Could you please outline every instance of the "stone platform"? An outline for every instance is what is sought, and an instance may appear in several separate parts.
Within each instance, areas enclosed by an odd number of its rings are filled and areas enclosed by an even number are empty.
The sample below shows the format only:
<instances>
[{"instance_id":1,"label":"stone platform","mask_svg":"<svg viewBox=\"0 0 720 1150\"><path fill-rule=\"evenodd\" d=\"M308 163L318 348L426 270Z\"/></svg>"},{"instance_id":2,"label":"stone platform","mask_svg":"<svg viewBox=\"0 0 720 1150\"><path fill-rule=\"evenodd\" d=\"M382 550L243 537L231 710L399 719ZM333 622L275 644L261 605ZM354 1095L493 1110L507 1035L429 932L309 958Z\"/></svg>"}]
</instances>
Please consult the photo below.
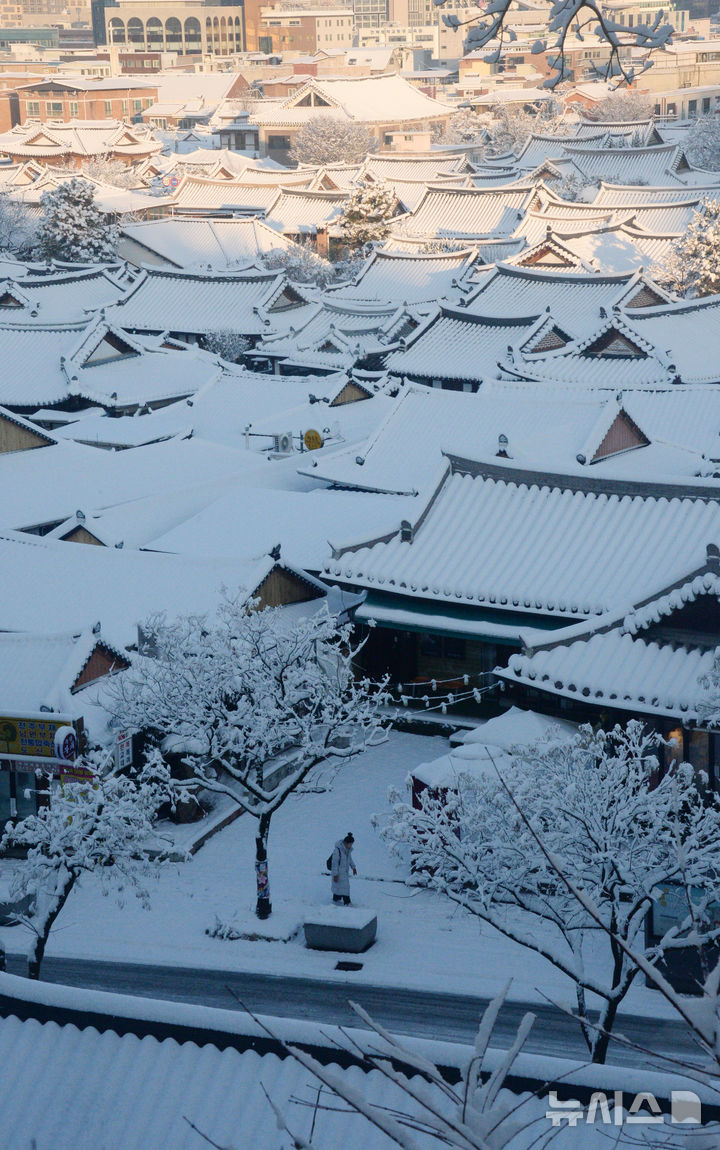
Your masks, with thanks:
<instances>
[{"instance_id":1,"label":"stone platform","mask_svg":"<svg viewBox=\"0 0 720 1150\"><path fill-rule=\"evenodd\" d=\"M375 940L377 932L377 915L375 911L360 908L331 905L309 913L304 920L305 941L308 948L349 953L360 953L368 949Z\"/></svg>"}]
</instances>

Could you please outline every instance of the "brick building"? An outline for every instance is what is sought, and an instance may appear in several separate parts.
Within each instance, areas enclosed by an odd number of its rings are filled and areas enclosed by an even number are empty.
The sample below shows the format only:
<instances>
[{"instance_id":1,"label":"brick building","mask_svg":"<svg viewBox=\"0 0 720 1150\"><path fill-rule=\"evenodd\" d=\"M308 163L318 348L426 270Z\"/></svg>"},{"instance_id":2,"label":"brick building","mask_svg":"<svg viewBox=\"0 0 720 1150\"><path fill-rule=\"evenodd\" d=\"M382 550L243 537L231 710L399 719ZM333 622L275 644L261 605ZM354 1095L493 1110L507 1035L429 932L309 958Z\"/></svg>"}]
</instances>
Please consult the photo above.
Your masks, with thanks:
<instances>
[{"instance_id":1,"label":"brick building","mask_svg":"<svg viewBox=\"0 0 720 1150\"><path fill-rule=\"evenodd\" d=\"M121 77L96 81L77 78L54 78L42 79L17 87L19 123L24 123L28 120L59 121L65 122L76 121L127 120L143 111L157 101L158 91L157 86L149 82Z\"/></svg>"}]
</instances>

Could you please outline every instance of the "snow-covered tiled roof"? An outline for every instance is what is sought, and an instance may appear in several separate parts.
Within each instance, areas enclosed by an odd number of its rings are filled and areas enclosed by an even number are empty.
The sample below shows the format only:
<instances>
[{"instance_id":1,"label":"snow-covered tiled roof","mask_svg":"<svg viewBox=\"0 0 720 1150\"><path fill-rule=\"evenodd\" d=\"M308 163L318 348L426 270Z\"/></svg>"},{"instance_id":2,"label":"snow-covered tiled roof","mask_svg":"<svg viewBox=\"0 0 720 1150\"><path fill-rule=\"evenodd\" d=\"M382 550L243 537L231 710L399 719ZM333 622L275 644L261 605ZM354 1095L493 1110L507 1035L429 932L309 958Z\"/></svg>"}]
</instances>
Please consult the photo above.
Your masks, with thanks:
<instances>
[{"instance_id":1,"label":"snow-covered tiled roof","mask_svg":"<svg viewBox=\"0 0 720 1150\"><path fill-rule=\"evenodd\" d=\"M88 322L58 325L22 325L0 324L0 357L4 368L0 382L0 402L9 407L22 409L56 405L77 397L112 407L135 406L139 404L161 402L191 394L220 372L216 357L194 349L174 350L138 340L113 327L99 315Z\"/></svg>"},{"instance_id":2,"label":"snow-covered tiled roof","mask_svg":"<svg viewBox=\"0 0 720 1150\"><path fill-rule=\"evenodd\" d=\"M98 267L93 270L84 269L77 272L65 272L36 277L29 274L18 280L0 278L0 319L31 324L35 322L49 324L77 321L86 318L89 313L112 304L128 289L121 276L108 269Z\"/></svg>"},{"instance_id":3,"label":"snow-covered tiled roof","mask_svg":"<svg viewBox=\"0 0 720 1150\"><path fill-rule=\"evenodd\" d=\"M512 376L559 384L586 385L599 388L629 388L672 385L676 378L675 366L664 353L635 329L635 311L630 319L614 311L582 339L568 343L565 347L533 354L519 350L517 343L502 363L502 368Z\"/></svg>"},{"instance_id":4,"label":"snow-covered tiled roof","mask_svg":"<svg viewBox=\"0 0 720 1150\"><path fill-rule=\"evenodd\" d=\"M268 226L288 236L314 234L318 227L325 227L339 216L347 199L347 192L314 191L282 187L267 209L266 220Z\"/></svg>"},{"instance_id":5,"label":"snow-covered tiled roof","mask_svg":"<svg viewBox=\"0 0 720 1150\"><path fill-rule=\"evenodd\" d=\"M597 206L635 205L684 202L696 195L703 199L705 196L720 195L720 179L717 185L693 186L691 195L690 189L684 186L652 186L618 185L602 180L594 202Z\"/></svg>"},{"instance_id":6,"label":"snow-covered tiled roof","mask_svg":"<svg viewBox=\"0 0 720 1150\"><path fill-rule=\"evenodd\" d=\"M498 362L505 359L509 345L524 342L537 323L537 315L492 318L468 313L465 309L442 308L438 315L419 328L405 349L395 352L388 358L387 367L393 374L417 379L460 380L479 382L485 377L496 378L498 374Z\"/></svg>"},{"instance_id":7,"label":"snow-covered tiled roof","mask_svg":"<svg viewBox=\"0 0 720 1150\"><path fill-rule=\"evenodd\" d=\"M581 143L567 142L563 148L562 155L573 162L587 179L602 179L618 184L640 181L649 185L670 185L682 182L676 171L685 158L682 151L676 144L664 144L641 148L627 147L606 148L602 149L587 147L585 140Z\"/></svg>"},{"instance_id":8,"label":"snow-covered tiled roof","mask_svg":"<svg viewBox=\"0 0 720 1150\"><path fill-rule=\"evenodd\" d=\"M53 121L45 123L28 119L22 126L18 125L7 132L0 134L0 150L12 156L50 158L74 155L87 157L102 155L109 152L124 156L141 158L161 151L162 145L147 127L110 120L93 122L80 120L67 122Z\"/></svg>"},{"instance_id":9,"label":"snow-covered tiled roof","mask_svg":"<svg viewBox=\"0 0 720 1150\"><path fill-rule=\"evenodd\" d=\"M290 328L277 336L270 336L257 345L255 352L283 359L291 364L314 366L327 370L349 369L356 361L369 354L387 354L418 321L403 307L391 302L362 302L325 299L303 315L296 328L291 324Z\"/></svg>"},{"instance_id":10,"label":"snow-covered tiled roof","mask_svg":"<svg viewBox=\"0 0 720 1150\"><path fill-rule=\"evenodd\" d=\"M193 175L186 175L182 179L171 200L174 210L179 212L194 211L224 211L241 210L262 215L277 197L279 182L248 183L243 180L215 180ZM289 175L287 183L292 184L292 179Z\"/></svg>"},{"instance_id":11,"label":"snow-covered tiled roof","mask_svg":"<svg viewBox=\"0 0 720 1150\"><path fill-rule=\"evenodd\" d=\"M196 1041L153 1037L156 1027L146 1022L140 1036L103 1027L42 1022L12 1015L0 1019L0 1055L4 1069L0 1090L4 1130L8 1146L23 1147L50 1145L57 1150L143 1150L164 1146L177 1150L197 1150L207 1137L219 1146L242 1142L256 1150L276 1150L290 1143L278 1125L267 1095L293 1130L325 1147L362 1146L364 1150L387 1150L391 1142L383 1132L341 1104L317 1105L318 1081L301 1063L274 1053L259 1053L242 1033L265 1036L257 1023L249 1030L227 1020L227 1011L191 1012L186 1005L147 1003L141 1018L161 1018L160 1031L189 1022L195 1029ZM408 1097L381 1071L336 1064L331 1069L347 1088L368 1099L382 1114L403 1110ZM122 1011L137 1010L137 1000L109 995L83 996L83 992L68 988L64 998L53 997L56 1011L67 1007L110 1016L123 998ZM338 1030L328 1037L326 1027L279 1023L275 1018L272 1025L291 1041L322 1046L349 1041ZM37 1105L38 1085L27 1072L28 1065L42 1067L43 1080L53 1105ZM222 1027L229 1035L229 1043L213 1044L203 1026ZM12 994L6 984L16 980L4 975L3 993ZM432 1047L424 1057L438 1057Z\"/></svg>"},{"instance_id":12,"label":"snow-covered tiled roof","mask_svg":"<svg viewBox=\"0 0 720 1150\"><path fill-rule=\"evenodd\" d=\"M407 518L419 526L412 531L412 541L403 540L400 531L388 541L351 544L353 549L342 550L326 567L327 578L381 592L460 605L579 618L606 613L621 604L636 601L659 585L667 585L702 560L706 540L717 534L718 502L714 499L645 496L579 489L558 476L553 484L486 477L452 470L437 491Z\"/></svg>"},{"instance_id":13,"label":"snow-covered tiled roof","mask_svg":"<svg viewBox=\"0 0 720 1150\"><path fill-rule=\"evenodd\" d=\"M512 655L507 668L496 672L504 679L523 682L531 687L600 706L637 713L677 716L690 720L696 719L698 705L706 694L699 685L698 679L712 670L713 651L657 644L615 629L551 648L538 650L532 655Z\"/></svg>"},{"instance_id":14,"label":"snow-covered tiled roof","mask_svg":"<svg viewBox=\"0 0 720 1150\"><path fill-rule=\"evenodd\" d=\"M376 76L352 78L309 78L306 84L295 93L280 102L265 100L254 105L251 112L253 121L260 125L301 124L314 117L343 115L353 120L369 123L386 123L436 120L449 116L452 110L450 106L428 96L396 74L390 73ZM311 91L328 106L303 106L302 102Z\"/></svg>"},{"instance_id":15,"label":"snow-covered tiled roof","mask_svg":"<svg viewBox=\"0 0 720 1150\"><path fill-rule=\"evenodd\" d=\"M601 307L631 306L634 299L641 296L646 284L661 303L666 294L638 272L611 275L577 272L564 272L499 264L467 302L467 312L484 316L509 317L515 314L538 315L547 310L554 321L575 338L594 329L598 325Z\"/></svg>"},{"instance_id":16,"label":"snow-covered tiled roof","mask_svg":"<svg viewBox=\"0 0 720 1150\"><path fill-rule=\"evenodd\" d=\"M124 328L139 331L168 331L203 334L212 331L228 330L239 331L247 335L257 335L266 331L267 327L259 313L261 309L269 305L280 292L285 281L283 276L271 271L247 271L202 274L164 269L145 269L123 299L107 312L113 322Z\"/></svg>"},{"instance_id":17,"label":"snow-covered tiled roof","mask_svg":"<svg viewBox=\"0 0 720 1150\"><path fill-rule=\"evenodd\" d=\"M270 252L286 250L290 245L283 236L256 217L241 219L195 219L174 217L170 218L123 225L119 247L119 253L135 264L160 264L188 269L213 267L223 271L232 266L252 263L260 256Z\"/></svg>"},{"instance_id":18,"label":"snow-covered tiled roof","mask_svg":"<svg viewBox=\"0 0 720 1150\"><path fill-rule=\"evenodd\" d=\"M662 351L675 366L677 374L684 383L713 383L720 380L720 296L716 295L692 301L685 301L634 311L630 321L638 334L656 348Z\"/></svg>"},{"instance_id":19,"label":"snow-covered tiled roof","mask_svg":"<svg viewBox=\"0 0 720 1150\"><path fill-rule=\"evenodd\" d=\"M92 620L100 620L104 629L124 646L136 639L136 624L161 608L171 616L212 611L221 598L222 588L247 588L258 567L239 560L195 558L125 548L86 546L14 533L1 533L0 556L7 586L0 609L0 629L51 632L70 627L81 630Z\"/></svg>"},{"instance_id":20,"label":"snow-covered tiled roof","mask_svg":"<svg viewBox=\"0 0 720 1150\"><path fill-rule=\"evenodd\" d=\"M385 154L368 156L363 163L358 174L359 181L368 177L387 181L402 180L433 182L441 175L456 175L469 172L470 168L465 153L458 153L454 155L439 152L431 155L420 155L409 153L399 155Z\"/></svg>"},{"instance_id":21,"label":"snow-covered tiled roof","mask_svg":"<svg viewBox=\"0 0 720 1150\"><path fill-rule=\"evenodd\" d=\"M435 301L448 298L456 300L461 294L460 283L465 287L467 276L475 261L475 249L469 249L433 254L375 251L353 283L340 284L326 292L328 298L340 298L346 301L355 300L400 301L410 303Z\"/></svg>"},{"instance_id":22,"label":"snow-covered tiled roof","mask_svg":"<svg viewBox=\"0 0 720 1150\"><path fill-rule=\"evenodd\" d=\"M469 189L430 187L415 210L395 227L395 233L429 238L450 237L504 237L513 233L521 220L533 194L533 188L528 186L511 189Z\"/></svg>"},{"instance_id":23,"label":"snow-covered tiled roof","mask_svg":"<svg viewBox=\"0 0 720 1150\"><path fill-rule=\"evenodd\" d=\"M83 632L54 634L22 633L0 633L0 697L5 708L12 712L38 711L46 709L62 712L76 709L72 706L71 690L95 648L100 644L112 649L112 644L99 633L87 629ZM118 659L123 659L123 652L116 651Z\"/></svg>"}]
</instances>

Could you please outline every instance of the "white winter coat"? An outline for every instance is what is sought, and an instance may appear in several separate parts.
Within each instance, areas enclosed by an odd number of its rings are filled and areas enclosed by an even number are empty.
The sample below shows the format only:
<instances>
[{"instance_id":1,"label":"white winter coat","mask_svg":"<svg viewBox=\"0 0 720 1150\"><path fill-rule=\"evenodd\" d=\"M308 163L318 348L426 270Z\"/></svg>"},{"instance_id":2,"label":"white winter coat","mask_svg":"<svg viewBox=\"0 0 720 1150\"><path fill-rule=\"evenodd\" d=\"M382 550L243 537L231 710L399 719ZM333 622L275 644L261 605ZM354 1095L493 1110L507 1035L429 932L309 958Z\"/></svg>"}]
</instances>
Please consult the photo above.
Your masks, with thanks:
<instances>
[{"instance_id":1,"label":"white winter coat","mask_svg":"<svg viewBox=\"0 0 720 1150\"><path fill-rule=\"evenodd\" d=\"M345 896L349 897L350 892L349 885L350 870L355 868L352 852L347 848L342 840L338 840L335 845L332 856L331 879L331 889L333 895Z\"/></svg>"}]
</instances>

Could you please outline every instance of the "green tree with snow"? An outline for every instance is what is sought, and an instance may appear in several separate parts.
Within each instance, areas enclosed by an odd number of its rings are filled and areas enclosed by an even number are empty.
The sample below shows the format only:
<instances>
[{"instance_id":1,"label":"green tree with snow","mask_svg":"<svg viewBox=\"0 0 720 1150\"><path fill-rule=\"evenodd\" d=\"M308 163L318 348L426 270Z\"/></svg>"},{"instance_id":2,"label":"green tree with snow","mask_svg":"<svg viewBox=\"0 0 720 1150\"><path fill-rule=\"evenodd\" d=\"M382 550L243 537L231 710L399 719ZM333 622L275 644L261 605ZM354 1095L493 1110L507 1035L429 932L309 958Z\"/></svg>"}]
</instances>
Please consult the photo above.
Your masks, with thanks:
<instances>
[{"instance_id":1,"label":"green tree with snow","mask_svg":"<svg viewBox=\"0 0 720 1150\"><path fill-rule=\"evenodd\" d=\"M337 221L344 243L351 249L358 249L370 244L382 242L390 233L390 223L397 206L397 200L391 188L382 182L360 184L349 197L342 213Z\"/></svg>"},{"instance_id":2,"label":"green tree with snow","mask_svg":"<svg viewBox=\"0 0 720 1150\"><path fill-rule=\"evenodd\" d=\"M38 229L36 246L34 252L36 258L48 260L54 259L69 262L101 262L115 259L119 233L117 227L109 223L95 202L93 185L83 178L73 177L55 189L44 193L40 200L43 215Z\"/></svg>"}]
</instances>

